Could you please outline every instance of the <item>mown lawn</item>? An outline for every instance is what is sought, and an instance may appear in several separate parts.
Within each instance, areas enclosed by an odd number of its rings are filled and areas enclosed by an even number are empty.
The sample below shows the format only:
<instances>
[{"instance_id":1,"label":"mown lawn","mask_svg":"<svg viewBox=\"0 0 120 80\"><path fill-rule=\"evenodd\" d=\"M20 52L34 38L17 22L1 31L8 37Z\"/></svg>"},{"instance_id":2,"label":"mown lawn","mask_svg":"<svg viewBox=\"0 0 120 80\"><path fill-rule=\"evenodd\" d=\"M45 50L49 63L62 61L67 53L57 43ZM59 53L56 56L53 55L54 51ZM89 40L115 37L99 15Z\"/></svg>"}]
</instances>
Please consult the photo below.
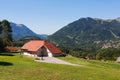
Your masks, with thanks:
<instances>
[{"instance_id":1,"label":"mown lawn","mask_svg":"<svg viewBox=\"0 0 120 80\"><path fill-rule=\"evenodd\" d=\"M94 61L89 61L81 59L79 59L69 56L65 57L61 57L61 59L74 63L81 65L82 66L72 66L68 65L54 64L47 63L35 62L33 58L25 57L24 55L22 58L19 54L15 54L15 56L1 55L0 56L0 80L120 80L120 64L106 62Z\"/></svg>"}]
</instances>

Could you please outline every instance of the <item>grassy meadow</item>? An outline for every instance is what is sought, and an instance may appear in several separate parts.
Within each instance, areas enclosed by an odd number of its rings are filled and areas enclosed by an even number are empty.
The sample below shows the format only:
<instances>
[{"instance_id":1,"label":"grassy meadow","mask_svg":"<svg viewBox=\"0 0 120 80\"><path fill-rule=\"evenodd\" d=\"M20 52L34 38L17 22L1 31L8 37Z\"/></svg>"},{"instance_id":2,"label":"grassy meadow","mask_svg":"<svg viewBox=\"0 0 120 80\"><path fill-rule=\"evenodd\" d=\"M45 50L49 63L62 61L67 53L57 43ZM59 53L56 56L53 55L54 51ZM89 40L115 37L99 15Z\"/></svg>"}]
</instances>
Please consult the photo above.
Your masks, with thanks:
<instances>
[{"instance_id":1,"label":"grassy meadow","mask_svg":"<svg viewBox=\"0 0 120 80\"><path fill-rule=\"evenodd\" d=\"M89 61L72 57L73 56L61 57L60 58L60 59L73 63L81 65L79 66L74 66L58 64L45 63L39 62L35 62L33 58L28 57L24 56L23 57L18 54L13 53L15 54L13 55L0 55L0 80L120 80L120 64L115 63L111 62L103 62L92 60Z\"/></svg>"}]
</instances>

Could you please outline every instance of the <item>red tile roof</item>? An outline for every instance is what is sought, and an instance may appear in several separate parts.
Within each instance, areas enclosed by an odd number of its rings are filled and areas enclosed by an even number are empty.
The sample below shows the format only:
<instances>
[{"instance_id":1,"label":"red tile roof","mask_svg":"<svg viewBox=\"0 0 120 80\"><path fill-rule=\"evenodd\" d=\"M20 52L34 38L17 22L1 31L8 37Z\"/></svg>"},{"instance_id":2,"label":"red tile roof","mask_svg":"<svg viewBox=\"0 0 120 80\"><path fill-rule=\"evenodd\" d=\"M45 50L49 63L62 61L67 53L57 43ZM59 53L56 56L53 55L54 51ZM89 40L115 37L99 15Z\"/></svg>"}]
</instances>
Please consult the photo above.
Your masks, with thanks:
<instances>
[{"instance_id":1,"label":"red tile roof","mask_svg":"<svg viewBox=\"0 0 120 80\"><path fill-rule=\"evenodd\" d=\"M12 46L6 46L5 48L6 50L11 52L16 51L17 51L17 48L16 48Z\"/></svg>"},{"instance_id":2,"label":"red tile roof","mask_svg":"<svg viewBox=\"0 0 120 80\"><path fill-rule=\"evenodd\" d=\"M49 42L45 42L45 46L47 47L50 52L51 50L51 53L61 53L61 50L58 48L53 44Z\"/></svg>"},{"instance_id":3,"label":"red tile roof","mask_svg":"<svg viewBox=\"0 0 120 80\"><path fill-rule=\"evenodd\" d=\"M25 44L20 48L22 49L26 49L24 50L36 52L37 51L43 46L47 48L50 52L54 54L57 53L61 53L61 50L59 49L53 44L49 42L47 42L43 40L34 40L30 41Z\"/></svg>"},{"instance_id":4,"label":"red tile roof","mask_svg":"<svg viewBox=\"0 0 120 80\"><path fill-rule=\"evenodd\" d=\"M44 41L40 41L34 40L32 41L30 41L25 44L20 48L22 49L26 49L27 51L31 51L35 52L39 49L44 45Z\"/></svg>"}]
</instances>

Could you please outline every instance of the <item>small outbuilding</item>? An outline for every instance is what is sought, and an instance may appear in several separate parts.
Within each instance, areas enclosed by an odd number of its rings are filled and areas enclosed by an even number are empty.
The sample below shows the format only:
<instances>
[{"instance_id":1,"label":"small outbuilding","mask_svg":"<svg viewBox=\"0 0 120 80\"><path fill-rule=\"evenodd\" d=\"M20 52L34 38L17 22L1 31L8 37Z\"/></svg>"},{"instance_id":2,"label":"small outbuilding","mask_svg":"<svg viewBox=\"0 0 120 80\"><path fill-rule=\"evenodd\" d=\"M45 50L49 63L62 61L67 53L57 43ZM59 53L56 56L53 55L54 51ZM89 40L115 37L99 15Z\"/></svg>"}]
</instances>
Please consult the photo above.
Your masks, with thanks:
<instances>
[{"instance_id":1,"label":"small outbuilding","mask_svg":"<svg viewBox=\"0 0 120 80\"><path fill-rule=\"evenodd\" d=\"M6 46L5 49L6 51L11 52L17 52L18 49L16 47L10 46Z\"/></svg>"},{"instance_id":2,"label":"small outbuilding","mask_svg":"<svg viewBox=\"0 0 120 80\"><path fill-rule=\"evenodd\" d=\"M24 55L28 55L32 56L43 57L44 56L45 57L46 56L47 57L60 56L62 53L60 49L56 47L53 43L42 40L33 40L31 41L30 41L24 44L21 48L22 51Z\"/></svg>"},{"instance_id":3,"label":"small outbuilding","mask_svg":"<svg viewBox=\"0 0 120 80\"><path fill-rule=\"evenodd\" d=\"M120 63L120 57L118 57L116 61L116 62Z\"/></svg>"}]
</instances>

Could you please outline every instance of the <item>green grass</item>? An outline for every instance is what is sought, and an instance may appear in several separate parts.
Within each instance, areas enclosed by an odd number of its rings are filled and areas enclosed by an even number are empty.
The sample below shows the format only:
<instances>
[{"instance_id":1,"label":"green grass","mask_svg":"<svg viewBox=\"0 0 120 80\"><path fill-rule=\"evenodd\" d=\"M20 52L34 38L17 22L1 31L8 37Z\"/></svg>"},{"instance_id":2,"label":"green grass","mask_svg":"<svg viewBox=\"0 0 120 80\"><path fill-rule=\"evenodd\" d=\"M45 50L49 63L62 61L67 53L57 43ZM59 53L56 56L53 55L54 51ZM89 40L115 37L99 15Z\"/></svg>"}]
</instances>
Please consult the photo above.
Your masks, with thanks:
<instances>
[{"instance_id":1,"label":"green grass","mask_svg":"<svg viewBox=\"0 0 120 80\"><path fill-rule=\"evenodd\" d=\"M54 64L47 63L35 62L33 58L25 57L26 56L21 57L19 54L15 54L15 56L11 56L3 55L5 56L0 55L0 80L120 80L120 64L113 63L107 62L93 61L89 61L72 57L73 56L61 57L60 59L81 65L82 66L72 66L68 65Z\"/></svg>"}]
</instances>

